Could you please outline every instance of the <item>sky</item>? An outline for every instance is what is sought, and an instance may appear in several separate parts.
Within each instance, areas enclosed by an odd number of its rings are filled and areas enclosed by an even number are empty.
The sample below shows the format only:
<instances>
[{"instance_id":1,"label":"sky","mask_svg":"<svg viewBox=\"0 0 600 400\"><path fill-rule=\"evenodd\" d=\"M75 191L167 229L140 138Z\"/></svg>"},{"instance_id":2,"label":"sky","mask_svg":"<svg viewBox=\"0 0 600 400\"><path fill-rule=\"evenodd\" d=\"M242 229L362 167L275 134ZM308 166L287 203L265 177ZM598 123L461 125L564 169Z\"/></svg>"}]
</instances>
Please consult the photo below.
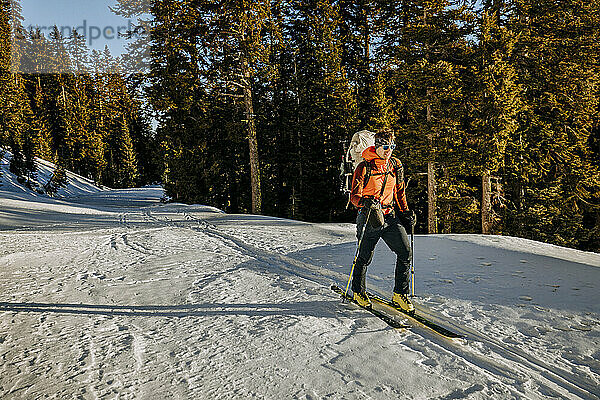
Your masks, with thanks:
<instances>
[{"instance_id":1,"label":"sky","mask_svg":"<svg viewBox=\"0 0 600 400\"><path fill-rule=\"evenodd\" d=\"M47 37L51 28L56 24L66 37L69 33L74 26L79 33L83 33L90 49L103 50L107 45L114 56L124 53L125 40L116 34L117 30L124 32L130 21L111 12L108 6L114 6L117 0L21 0L25 28L34 27L40 27Z\"/></svg>"},{"instance_id":2,"label":"sky","mask_svg":"<svg viewBox=\"0 0 600 400\"><path fill-rule=\"evenodd\" d=\"M24 24L26 28L39 26L47 36L54 24L60 28L65 27L63 32L67 37L70 31L68 27L77 27L79 34L84 31L90 49L103 50L106 45L116 57L125 51L125 40L116 34L117 30L123 32L131 21L116 15L110 11L109 6L116 5L116 0L21 0L23 10ZM478 7L482 1L476 1Z\"/></svg>"}]
</instances>

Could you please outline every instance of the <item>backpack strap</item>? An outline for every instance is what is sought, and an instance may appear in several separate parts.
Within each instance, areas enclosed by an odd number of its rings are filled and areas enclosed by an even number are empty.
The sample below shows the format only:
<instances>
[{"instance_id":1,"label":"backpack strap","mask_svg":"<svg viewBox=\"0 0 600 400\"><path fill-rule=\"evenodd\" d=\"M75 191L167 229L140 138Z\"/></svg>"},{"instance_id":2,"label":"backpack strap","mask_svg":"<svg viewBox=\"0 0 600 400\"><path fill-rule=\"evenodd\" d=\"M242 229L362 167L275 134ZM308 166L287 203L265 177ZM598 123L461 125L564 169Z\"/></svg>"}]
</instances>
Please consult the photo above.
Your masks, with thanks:
<instances>
[{"instance_id":1,"label":"backpack strap","mask_svg":"<svg viewBox=\"0 0 600 400\"><path fill-rule=\"evenodd\" d=\"M372 170L374 167L374 161L372 160L370 161L364 161L365 165L365 174L363 180L363 186L364 188L367 184L372 174Z\"/></svg>"},{"instance_id":2,"label":"backpack strap","mask_svg":"<svg viewBox=\"0 0 600 400\"><path fill-rule=\"evenodd\" d=\"M390 160L393 173L396 177L396 179L404 181L404 169L402 163L396 158L392 157ZM391 171L384 173L372 173L372 169L376 168L374 164L374 159L368 162L364 160L365 166L365 173L363 181L363 186L367 186L366 185L371 176L382 175L391 173Z\"/></svg>"},{"instance_id":3,"label":"backpack strap","mask_svg":"<svg viewBox=\"0 0 600 400\"><path fill-rule=\"evenodd\" d=\"M396 158L392 157L391 160L395 176L396 176L397 182L400 181L404 181L404 169L402 164L399 159L398 161Z\"/></svg>"},{"instance_id":4,"label":"backpack strap","mask_svg":"<svg viewBox=\"0 0 600 400\"><path fill-rule=\"evenodd\" d=\"M390 163L387 163L386 170L384 174L384 178L381 189L379 195L378 199L382 200L381 199L385 191L386 184L390 167Z\"/></svg>"},{"instance_id":5,"label":"backpack strap","mask_svg":"<svg viewBox=\"0 0 600 400\"><path fill-rule=\"evenodd\" d=\"M380 199L385 189L385 185L387 180L388 175L392 174L389 167L395 168L395 162L387 163L387 170L383 173L372 173L372 169L376 169L375 160L369 161L363 161L365 170L363 181L363 188L366 186L371 176L384 175L384 179L380 195L379 194Z\"/></svg>"}]
</instances>

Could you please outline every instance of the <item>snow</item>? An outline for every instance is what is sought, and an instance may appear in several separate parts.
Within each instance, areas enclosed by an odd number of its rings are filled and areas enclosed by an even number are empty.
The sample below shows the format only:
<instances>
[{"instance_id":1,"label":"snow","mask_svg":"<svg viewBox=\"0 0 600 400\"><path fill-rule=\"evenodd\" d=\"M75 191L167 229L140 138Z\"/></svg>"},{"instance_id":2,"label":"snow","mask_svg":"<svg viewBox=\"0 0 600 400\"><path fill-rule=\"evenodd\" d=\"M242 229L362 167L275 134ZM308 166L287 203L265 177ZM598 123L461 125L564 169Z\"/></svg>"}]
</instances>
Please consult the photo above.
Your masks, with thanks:
<instances>
[{"instance_id":1,"label":"snow","mask_svg":"<svg viewBox=\"0 0 600 400\"><path fill-rule=\"evenodd\" d=\"M416 325L399 331L353 305L343 303L328 287L333 283L345 287L356 245L354 224L315 224L256 215L231 215L209 206L160 203L164 193L160 187L114 190L97 187L84 178L70 174L71 184L54 199L23 189L8 171L4 160L0 198L0 398L167 398L426 399L599 398L600 394L600 255L511 237L468 235L419 235L415 236L417 311L466 338L456 340L446 339ZM382 242L368 271L368 288L388 297L393 285L393 256ZM53 166L47 162L40 173L40 183L49 177Z\"/></svg>"}]
</instances>

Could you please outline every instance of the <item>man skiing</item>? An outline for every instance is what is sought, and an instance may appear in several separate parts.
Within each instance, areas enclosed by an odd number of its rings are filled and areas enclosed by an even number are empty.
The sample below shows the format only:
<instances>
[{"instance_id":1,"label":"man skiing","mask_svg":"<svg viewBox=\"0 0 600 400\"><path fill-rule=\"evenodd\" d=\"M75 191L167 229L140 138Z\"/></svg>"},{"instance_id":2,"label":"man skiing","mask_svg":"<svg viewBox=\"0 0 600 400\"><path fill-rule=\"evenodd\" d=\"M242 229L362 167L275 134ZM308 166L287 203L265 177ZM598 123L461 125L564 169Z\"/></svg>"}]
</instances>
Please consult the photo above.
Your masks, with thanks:
<instances>
[{"instance_id":1,"label":"man skiing","mask_svg":"<svg viewBox=\"0 0 600 400\"><path fill-rule=\"evenodd\" d=\"M399 159L392 157L392 153L395 148L395 138L391 130L383 130L375 134L375 145L365 149L362 154L364 161L359 164L353 174L350 202L359 208L357 219L357 234L359 246L352 277L352 288L355 301L362 306L370 306L371 302L366 293L366 269L372 260L376 244L381 237L397 257L395 269L395 283L392 302L408 312L414 312L414 307L408 297L410 263L412 255L407 232L401 221L408 227L414 227L416 220L414 212L409 210L406 199L402 165Z\"/></svg>"}]
</instances>

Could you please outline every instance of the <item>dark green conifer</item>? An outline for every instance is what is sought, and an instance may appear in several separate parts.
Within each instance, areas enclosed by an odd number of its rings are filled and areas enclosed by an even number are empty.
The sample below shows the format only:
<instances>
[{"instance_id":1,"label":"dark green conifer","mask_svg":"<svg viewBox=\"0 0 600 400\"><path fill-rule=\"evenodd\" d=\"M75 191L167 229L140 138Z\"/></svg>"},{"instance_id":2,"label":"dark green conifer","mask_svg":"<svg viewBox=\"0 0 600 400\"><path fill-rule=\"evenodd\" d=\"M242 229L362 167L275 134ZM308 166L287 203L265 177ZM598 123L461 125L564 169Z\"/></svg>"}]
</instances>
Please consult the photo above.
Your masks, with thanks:
<instances>
[{"instance_id":1,"label":"dark green conifer","mask_svg":"<svg viewBox=\"0 0 600 400\"><path fill-rule=\"evenodd\" d=\"M44 186L44 189L47 194L52 197L55 196L60 189L67 186L68 182L68 178L65 170L62 166L58 165L54 169L53 173L48 181Z\"/></svg>"},{"instance_id":2,"label":"dark green conifer","mask_svg":"<svg viewBox=\"0 0 600 400\"><path fill-rule=\"evenodd\" d=\"M566 1L562 2L519 0L515 3L515 16L509 25L520 37L514 49L520 84L527 88L524 98L526 110L520 118L520 177L522 184L511 193L516 209L509 215L516 234L562 245L577 245L593 246L596 241L589 236L591 232L598 232L598 226L589 225L589 216L597 212L600 189L600 174L590 151L589 142L598 113L597 88L599 84L598 56L600 48L598 44L600 4L596 2Z\"/></svg>"},{"instance_id":3,"label":"dark green conifer","mask_svg":"<svg viewBox=\"0 0 600 400\"><path fill-rule=\"evenodd\" d=\"M322 0L296 2L297 19L292 22L292 46L297 49L296 64L296 75L298 103L298 151L301 155L298 171L297 202L298 217L311 220L333 220L338 214L343 212L346 200L333 191L323 192L323 188L335 188L339 186L338 170L339 156L342 148L341 142L347 140L348 135L358 128L356 100L351 91L346 72L342 65L343 43L340 33L341 16L339 6L334 2Z\"/></svg>"},{"instance_id":4,"label":"dark green conifer","mask_svg":"<svg viewBox=\"0 0 600 400\"><path fill-rule=\"evenodd\" d=\"M518 37L502 23L506 18L504 10L497 1L485 8L479 21L478 41L471 71L473 75L465 89L469 91L466 102L470 108L468 114L464 116L468 122L471 138L468 143L471 151L465 154L472 165L471 174L481 176L481 231L486 234L502 229L501 212L507 205L502 189L504 181L513 182L516 177L515 171L518 167L514 164L515 158L510 156L515 147L516 132L519 126L518 117L524 108L522 99L523 89L517 82L518 78L513 56L514 47Z\"/></svg>"},{"instance_id":5,"label":"dark green conifer","mask_svg":"<svg viewBox=\"0 0 600 400\"><path fill-rule=\"evenodd\" d=\"M464 97L464 76L472 50L468 40L473 31L474 17L466 2L413 0L401 2L382 2L379 21L382 26L382 39L376 50L377 62L390 88L384 92L392 99L397 117L398 142L407 150L403 156L409 171L416 171L427 176L427 182L420 180L413 196L423 198L418 192L427 192L427 202L418 204L417 209L428 209L426 215L420 219L429 233L436 233L441 219L443 231L450 232L453 228L452 217L457 214L457 208L464 208L463 199L470 197L469 189L456 178L464 169L463 155L455 151L465 140L466 133L462 124ZM437 217L441 209L443 215Z\"/></svg>"}]
</instances>

